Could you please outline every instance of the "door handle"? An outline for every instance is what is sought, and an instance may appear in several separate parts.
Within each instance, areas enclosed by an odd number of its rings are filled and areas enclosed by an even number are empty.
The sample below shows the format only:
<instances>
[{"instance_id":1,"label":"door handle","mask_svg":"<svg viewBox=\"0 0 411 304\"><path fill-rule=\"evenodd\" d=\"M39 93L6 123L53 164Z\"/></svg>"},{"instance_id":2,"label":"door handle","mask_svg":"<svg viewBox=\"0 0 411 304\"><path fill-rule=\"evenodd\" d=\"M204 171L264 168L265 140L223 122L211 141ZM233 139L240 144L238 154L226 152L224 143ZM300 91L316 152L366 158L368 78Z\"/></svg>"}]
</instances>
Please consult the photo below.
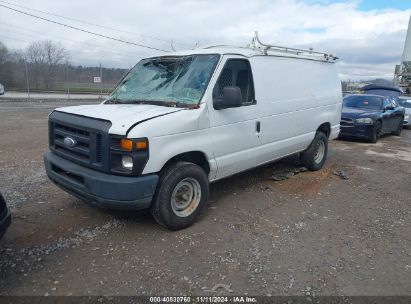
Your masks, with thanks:
<instances>
[{"instance_id":1,"label":"door handle","mask_svg":"<svg viewBox=\"0 0 411 304\"><path fill-rule=\"evenodd\" d=\"M259 133L260 133L261 129L261 125L260 121L257 121L256 124L256 132Z\"/></svg>"}]
</instances>

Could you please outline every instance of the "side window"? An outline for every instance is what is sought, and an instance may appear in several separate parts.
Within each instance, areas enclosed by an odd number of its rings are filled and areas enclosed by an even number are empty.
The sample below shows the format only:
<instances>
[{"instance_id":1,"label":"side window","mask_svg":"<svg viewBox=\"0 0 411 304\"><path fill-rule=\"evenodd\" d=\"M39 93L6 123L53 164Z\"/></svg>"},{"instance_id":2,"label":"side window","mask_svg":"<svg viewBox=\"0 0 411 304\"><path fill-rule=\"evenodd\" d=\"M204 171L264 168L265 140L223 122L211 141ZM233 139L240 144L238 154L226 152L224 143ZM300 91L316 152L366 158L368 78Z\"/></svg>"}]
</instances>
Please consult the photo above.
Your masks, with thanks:
<instances>
[{"instance_id":1,"label":"side window","mask_svg":"<svg viewBox=\"0 0 411 304\"><path fill-rule=\"evenodd\" d=\"M394 98L392 98L392 106L396 108L396 107L400 106L399 105L396 99Z\"/></svg>"},{"instance_id":2,"label":"side window","mask_svg":"<svg viewBox=\"0 0 411 304\"><path fill-rule=\"evenodd\" d=\"M391 102L389 98L384 98L383 101L383 107L386 108L387 106L391 106L392 105Z\"/></svg>"},{"instance_id":3,"label":"side window","mask_svg":"<svg viewBox=\"0 0 411 304\"><path fill-rule=\"evenodd\" d=\"M243 105L248 105L255 104L254 90L252 74L250 65L248 60L244 59L228 59L220 75L213 92L213 98L223 98L223 93L224 87L229 86L236 86L240 88L242 95Z\"/></svg>"}]
</instances>

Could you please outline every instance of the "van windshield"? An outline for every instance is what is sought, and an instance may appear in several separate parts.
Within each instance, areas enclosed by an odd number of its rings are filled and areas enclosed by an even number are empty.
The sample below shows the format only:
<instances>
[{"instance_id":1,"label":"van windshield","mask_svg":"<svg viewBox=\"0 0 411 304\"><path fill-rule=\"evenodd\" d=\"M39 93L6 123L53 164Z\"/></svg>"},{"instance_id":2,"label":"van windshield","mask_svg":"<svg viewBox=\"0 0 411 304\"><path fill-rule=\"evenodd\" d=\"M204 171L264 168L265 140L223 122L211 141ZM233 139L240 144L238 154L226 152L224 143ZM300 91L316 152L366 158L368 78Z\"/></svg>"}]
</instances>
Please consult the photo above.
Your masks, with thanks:
<instances>
[{"instance_id":1,"label":"van windshield","mask_svg":"<svg viewBox=\"0 0 411 304\"><path fill-rule=\"evenodd\" d=\"M208 55L168 56L145 59L141 60L129 73L120 84L113 92L106 103L142 103L168 106L189 107L197 106L201 99L208 85L209 81L219 59L219 55L212 54Z\"/></svg>"}]
</instances>

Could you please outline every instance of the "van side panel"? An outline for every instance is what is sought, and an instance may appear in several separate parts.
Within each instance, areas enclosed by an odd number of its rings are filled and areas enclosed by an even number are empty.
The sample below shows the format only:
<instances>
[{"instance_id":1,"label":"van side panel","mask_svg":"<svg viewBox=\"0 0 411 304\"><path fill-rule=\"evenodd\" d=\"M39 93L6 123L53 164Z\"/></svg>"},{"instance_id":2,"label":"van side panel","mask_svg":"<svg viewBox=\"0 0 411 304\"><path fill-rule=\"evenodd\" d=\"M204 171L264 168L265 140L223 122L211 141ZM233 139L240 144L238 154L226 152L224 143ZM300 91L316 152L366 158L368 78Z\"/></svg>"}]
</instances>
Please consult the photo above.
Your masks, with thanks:
<instances>
[{"instance_id":1,"label":"van side panel","mask_svg":"<svg viewBox=\"0 0 411 304\"><path fill-rule=\"evenodd\" d=\"M267 56L256 56L250 58L254 78L254 82L257 105L260 111L261 131L260 137L261 145L258 155L258 165L284 156L298 152L306 149L312 141L319 126L324 123L329 123L331 127L330 139L334 139L338 135L342 101L342 95L340 81L334 64L317 61Z\"/></svg>"},{"instance_id":2,"label":"van side panel","mask_svg":"<svg viewBox=\"0 0 411 304\"><path fill-rule=\"evenodd\" d=\"M185 110L146 121L135 126L128 135L129 138L147 137L149 141L150 157L142 174L158 173L169 159L176 155L187 152L196 151L204 153L210 165L209 179L213 181L305 149L309 146L318 127L324 123L330 123L332 131L330 139L338 135L342 98L340 82L334 64L315 61L269 56L257 56L249 58L252 70L257 104L250 106L215 111L212 105L212 91L222 66L217 69L198 109ZM261 133L256 132L256 121L261 121ZM239 56L226 56L234 59ZM251 159L252 163L246 162ZM243 144L240 149L239 144Z\"/></svg>"}]
</instances>

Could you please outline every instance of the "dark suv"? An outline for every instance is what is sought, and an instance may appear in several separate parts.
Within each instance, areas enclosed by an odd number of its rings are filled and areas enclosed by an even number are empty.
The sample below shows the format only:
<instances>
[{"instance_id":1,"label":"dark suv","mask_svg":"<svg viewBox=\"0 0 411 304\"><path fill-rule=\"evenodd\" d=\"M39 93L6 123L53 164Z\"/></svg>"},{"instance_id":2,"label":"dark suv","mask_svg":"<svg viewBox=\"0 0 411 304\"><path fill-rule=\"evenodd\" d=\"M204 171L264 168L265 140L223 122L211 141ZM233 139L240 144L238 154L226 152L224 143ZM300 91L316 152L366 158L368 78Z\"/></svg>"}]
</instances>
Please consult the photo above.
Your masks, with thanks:
<instances>
[{"instance_id":1,"label":"dark suv","mask_svg":"<svg viewBox=\"0 0 411 304\"><path fill-rule=\"evenodd\" d=\"M11 222L11 216L6 204L6 203L3 197L0 192L0 238L3 236Z\"/></svg>"}]
</instances>

